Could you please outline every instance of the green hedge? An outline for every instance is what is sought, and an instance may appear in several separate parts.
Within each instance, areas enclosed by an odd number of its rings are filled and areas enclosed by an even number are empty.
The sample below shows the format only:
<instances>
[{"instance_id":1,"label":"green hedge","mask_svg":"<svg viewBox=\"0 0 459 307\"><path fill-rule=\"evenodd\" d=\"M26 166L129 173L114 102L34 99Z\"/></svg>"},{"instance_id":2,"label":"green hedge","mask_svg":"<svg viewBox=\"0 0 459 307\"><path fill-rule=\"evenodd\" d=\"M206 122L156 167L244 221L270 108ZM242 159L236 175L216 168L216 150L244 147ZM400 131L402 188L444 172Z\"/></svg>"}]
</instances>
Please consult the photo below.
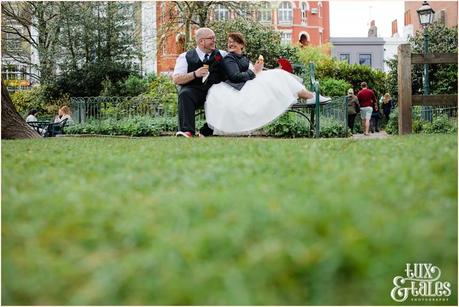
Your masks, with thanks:
<instances>
[{"instance_id":1,"label":"green hedge","mask_svg":"<svg viewBox=\"0 0 459 307\"><path fill-rule=\"evenodd\" d=\"M437 116L433 116L432 122L423 120L420 117L420 107L414 107L414 115L412 122L412 129L413 133L438 134L453 133L457 133L457 119L453 118L449 118L448 116L443 114ZM399 114L397 108L391 112L390 118L386 125L385 130L388 134L398 134L398 116Z\"/></svg>"},{"instance_id":2,"label":"green hedge","mask_svg":"<svg viewBox=\"0 0 459 307\"><path fill-rule=\"evenodd\" d=\"M101 120L91 120L82 124L75 124L66 128L65 131L68 134L111 135L140 136L158 136L164 133L177 132L177 117L160 117L136 116L119 120L112 118ZM309 124L303 119L292 113L286 113L280 117L275 121L261 130L262 133L268 136L288 138L305 137L309 136ZM336 137L342 137L349 132L345 130L343 123L337 121L325 119L321 121L321 137L327 138ZM204 119L198 119L196 123L196 127L201 127L204 123Z\"/></svg>"}]
</instances>

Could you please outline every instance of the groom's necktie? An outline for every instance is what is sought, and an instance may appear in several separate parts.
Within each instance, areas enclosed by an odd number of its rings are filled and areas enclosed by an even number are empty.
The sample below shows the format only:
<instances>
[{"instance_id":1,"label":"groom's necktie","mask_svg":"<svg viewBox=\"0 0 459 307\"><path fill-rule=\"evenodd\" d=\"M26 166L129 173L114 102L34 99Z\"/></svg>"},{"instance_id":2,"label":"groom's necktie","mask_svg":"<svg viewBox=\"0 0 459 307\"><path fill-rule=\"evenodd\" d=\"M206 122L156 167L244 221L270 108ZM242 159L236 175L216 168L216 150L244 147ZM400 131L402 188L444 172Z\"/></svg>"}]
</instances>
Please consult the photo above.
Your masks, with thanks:
<instances>
[{"instance_id":1,"label":"groom's necktie","mask_svg":"<svg viewBox=\"0 0 459 307\"><path fill-rule=\"evenodd\" d=\"M204 61L204 63L207 63L209 59L209 55L207 54L205 54Z\"/></svg>"}]
</instances>

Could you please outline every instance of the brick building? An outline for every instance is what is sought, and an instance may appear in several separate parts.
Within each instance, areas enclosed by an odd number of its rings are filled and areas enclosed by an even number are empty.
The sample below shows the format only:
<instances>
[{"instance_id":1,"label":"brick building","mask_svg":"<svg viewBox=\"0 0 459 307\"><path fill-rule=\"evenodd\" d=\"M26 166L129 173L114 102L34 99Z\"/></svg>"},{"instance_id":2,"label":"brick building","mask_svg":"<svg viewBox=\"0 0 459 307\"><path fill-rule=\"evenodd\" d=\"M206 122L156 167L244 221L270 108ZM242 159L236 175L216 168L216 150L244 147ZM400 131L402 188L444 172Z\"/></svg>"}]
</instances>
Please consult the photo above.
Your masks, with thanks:
<instances>
[{"instance_id":1,"label":"brick building","mask_svg":"<svg viewBox=\"0 0 459 307\"><path fill-rule=\"evenodd\" d=\"M330 29L329 6L328 1L267 1L261 2L257 1L257 7L251 16L263 24L269 25L281 33L281 41L286 44L297 45L300 37L304 33L307 37L310 45L315 46L320 46L328 42L330 38ZM161 44L158 41L157 56L157 73L170 73L173 69L175 65L175 60L180 53L184 51L184 44L183 33L174 32L167 36L165 43ZM208 12L210 20L229 20L236 17L236 13L222 5L218 5ZM169 11L174 4L166 1L159 1L156 5L156 21L158 25L164 24L167 20Z\"/></svg>"}]
</instances>

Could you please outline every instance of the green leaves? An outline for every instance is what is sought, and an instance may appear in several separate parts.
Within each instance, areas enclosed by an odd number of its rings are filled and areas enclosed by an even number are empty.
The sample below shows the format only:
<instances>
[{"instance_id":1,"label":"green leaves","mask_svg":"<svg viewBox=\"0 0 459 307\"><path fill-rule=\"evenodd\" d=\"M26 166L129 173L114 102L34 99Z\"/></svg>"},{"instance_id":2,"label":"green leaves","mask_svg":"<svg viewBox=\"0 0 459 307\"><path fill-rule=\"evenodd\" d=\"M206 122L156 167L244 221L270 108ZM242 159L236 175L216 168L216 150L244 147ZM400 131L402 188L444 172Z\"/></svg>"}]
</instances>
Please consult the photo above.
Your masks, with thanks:
<instances>
[{"instance_id":1,"label":"green leaves","mask_svg":"<svg viewBox=\"0 0 459 307\"><path fill-rule=\"evenodd\" d=\"M331 78L326 77L328 78L321 79L320 82L320 87L321 93L323 96L336 97L345 96L347 92L348 89L352 88L352 85L348 82L344 80L338 80Z\"/></svg>"},{"instance_id":2,"label":"green leaves","mask_svg":"<svg viewBox=\"0 0 459 307\"><path fill-rule=\"evenodd\" d=\"M443 110L439 109L433 111L433 115L432 122L423 120L421 118L421 110L422 110L420 106L413 106L413 117L412 128L414 133L437 134L452 134L457 133L457 121L454 117L450 117L446 114L449 112L454 112L454 110L450 110L446 109ZM390 118L385 128L385 131L390 134L398 134L398 116L399 114L398 109L394 109L390 114Z\"/></svg>"},{"instance_id":3,"label":"green leaves","mask_svg":"<svg viewBox=\"0 0 459 307\"><path fill-rule=\"evenodd\" d=\"M335 59L326 60L320 61L316 68L317 74L316 78L322 83L322 79L330 78L338 80L342 80L352 85L352 87L356 92L360 87L360 83L364 81L379 95L385 93L387 89L386 78L386 74L383 72L365 65L351 64L338 61ZM345 92L341 92L339 96L345 95Z\"/></svg>"},{"instance_id":4,"label":"green leaves","mask_svg":"<svg viewBox=\"0 0 459 307\"><path fill-rule=\"evenodd\" d=\"M271 27L265 26L247 19L238 18L238 19L225 22L215 22L210 24L209 27L213 29L217 37L217 48L225 50L227 49L227 34L231 32L241 32L244 36L246 40L246 52L250 60L255 63L261 53L265 59L265 66L271 68L278 67L277 61L281 55L283 48L280 43L280 34L272 29Z\"/></svg>"},{"instance_id":5,"label":"green leaves","mask_svg":"<svg viewBox=\"0 0 459 307\"><path fill-rule=\"evenodd\" d=\"M159 136L161 132L176 131L177 129L177 122L176 118L157 118L136 116L138 117L125 118L120 120L113 119L97 120L87 122L87 123L68 126L65 130L67 134L85 134L108 135L142 136Z\"/></svg>"},{"instance_id":6,"label":"green leaves","mask_svg":"<svg viewBox=\"0 0 459 307\"><path fill-rule=\"evenodd\" d=\"M457 64L430 64L429 68L430 94L453 94L457 93ZM458 41L457 26L449 28L439 22L435 22L428 27L427 31L429 35L428 53L457 53L457 39ZM397 56L387 62L391 70L388 75L388 80L389 92L394 99L398 98L397 71ZM423 90L423 65L413 65L412 70L412 94L420 94ZM412 53L424 53L424 36L422 31L417 31L414 37L409 40L412 48Z\"/></svg>"}]
</instances>

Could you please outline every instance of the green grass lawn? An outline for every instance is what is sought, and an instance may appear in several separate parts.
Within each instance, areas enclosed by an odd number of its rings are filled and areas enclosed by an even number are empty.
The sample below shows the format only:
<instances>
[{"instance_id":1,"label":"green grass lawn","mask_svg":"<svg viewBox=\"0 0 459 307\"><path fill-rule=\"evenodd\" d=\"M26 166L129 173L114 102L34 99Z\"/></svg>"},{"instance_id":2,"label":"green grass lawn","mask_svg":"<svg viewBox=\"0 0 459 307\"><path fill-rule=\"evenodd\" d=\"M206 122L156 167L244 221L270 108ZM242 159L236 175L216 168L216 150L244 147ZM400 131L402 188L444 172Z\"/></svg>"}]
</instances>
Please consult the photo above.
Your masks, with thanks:
<instances>
[{"instance_id":1,"label":"green grass lawn","mask_svg":"<svg viewBox=\"0 0 459 307\"><path fill-rule=\"evenodd\" d=\"M396 304L390 297L393 277L404 276L406 263L431 263L442 269L440 280L452 282L452 294L444 304L457 304L457 135L418 135L377 140L218 138L197 139L155 138L59 138L40 140L2 141L2 304L106 304L110 305L155 304L299 305L322 304ZM408 299L405 303L420 305Z\"/></svg>"}]
</instances>

